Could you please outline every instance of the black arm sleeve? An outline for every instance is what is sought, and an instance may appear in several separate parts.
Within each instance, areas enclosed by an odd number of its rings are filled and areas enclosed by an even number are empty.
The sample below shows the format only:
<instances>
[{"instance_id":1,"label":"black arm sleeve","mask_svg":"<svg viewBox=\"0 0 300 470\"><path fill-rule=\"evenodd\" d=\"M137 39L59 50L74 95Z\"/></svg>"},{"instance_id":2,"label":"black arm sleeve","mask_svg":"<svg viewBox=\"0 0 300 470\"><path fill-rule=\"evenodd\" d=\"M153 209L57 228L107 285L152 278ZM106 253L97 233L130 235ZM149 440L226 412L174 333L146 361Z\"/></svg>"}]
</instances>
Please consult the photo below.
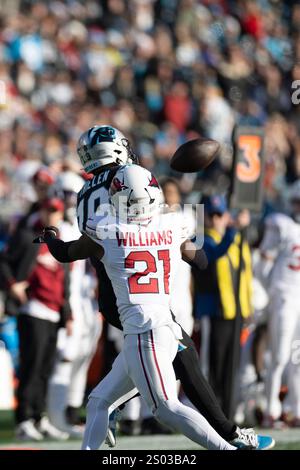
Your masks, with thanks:
<instances>
[{"instance_id":1,"label":"black arm sleeve","mask_svg":"<svg viewBox=\"0 0 300 470\"><path fill-rule=\"evenodd\" d=\"M195 256L193 260L189 260L183 256L183 260L188 263L191 267L202 270L206 269L208 265L208 260L205 251L202 249L195 251Z\"/></svg>"},{"instance_id":2,"label":"black arm sleeve","mask_svg":"<svg viewBox=\"0 0 300 470\"><path fill-rule=\"evenodd\" d=\"M62 240L54 238L50 235L46 234L44 237L45 242L47 245L50 252L54 258L58 261L62 263L69 263L73 261L70 257L68 253L69 247L75 242L73 241L67 242L63 242Z\"/></svg>"},{"instance_id":3,"label":"black arm sleeve","mask_svg":"<svg viewBox=\"0 0 300 470\"><path fill-rule=\"evenodd\" d=\"M59 326L61 327L65 327L68 320L72 319L72 313L70 303L70 267L67 263L64 266L64 296L65 300L63 305L60 311L60 321Z\"/></svg>"}]
</instances>

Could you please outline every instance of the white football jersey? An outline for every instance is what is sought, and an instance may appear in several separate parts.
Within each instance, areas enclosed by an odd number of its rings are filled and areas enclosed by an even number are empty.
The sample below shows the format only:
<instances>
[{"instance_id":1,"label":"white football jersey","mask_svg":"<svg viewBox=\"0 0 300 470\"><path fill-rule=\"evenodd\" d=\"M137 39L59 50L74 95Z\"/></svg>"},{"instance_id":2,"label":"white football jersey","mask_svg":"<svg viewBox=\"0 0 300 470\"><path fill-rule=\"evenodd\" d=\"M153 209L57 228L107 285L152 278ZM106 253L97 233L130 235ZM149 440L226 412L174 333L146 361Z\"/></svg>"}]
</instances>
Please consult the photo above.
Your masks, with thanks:
<instances>
[{"instance_id":1,"label":"white football jersey","mask_svg":"<svg viewBox=\"0 0 300 470\"><path fill-rule=\"evenodd\" d=\"M181 258L180 245L187 237L188 229L182 226L182 217L175 213L170 213L160 216L146 227L129 224L119 224L111 223L111 207L109 203L108 191L112 180L118 168L102 172L86 183L78 194L77 209L77 216L80 232L86 234L103 247L105 251L102 261L113 286L117 299L117 304L125 335L131 333L139 333L168 324L172 327L177 337L181 339L181 329L173 322L170 310L170 292L174 274L178 269ZM116 231L124 234L124 238L113 236Z\"/></svg>"},{"instance_id":2,"label":"white football jersey","mask_svg":"<svg viewBox=\"0 0 300 470\"><path fill-rule=\"evenodd\" d=\"M281 214L273 214L266 219L266 230L260 248L262 253L269 255L274 259L274 263L270 277L270 286L272 290L293 290L295 294L300 296L300 224L296 223L291 217Z\"/></svg>"},{"instance_id":3,"label":"white football jersey","mask_svg":"<svg viewBox=\"0 0 300 470\"><path fill-rule=\"evenodd\" d=\"M173 287L174 277L181 259L180 246L185 238L175 213L170 213L155 217L147 227L133 224L118 223L110 226L110 234L116 233L116 236L102 240L96 240L104 249L105 254L102 259L107 273L111 281L116 297L120 318L125 334L134 334L143 332L169 324L174 330L179 339L181 334L180 328L173 322L170 310L170 293ZM92 236L92 232L87 231L88 236Z\"/></svg>"}]
</instances>

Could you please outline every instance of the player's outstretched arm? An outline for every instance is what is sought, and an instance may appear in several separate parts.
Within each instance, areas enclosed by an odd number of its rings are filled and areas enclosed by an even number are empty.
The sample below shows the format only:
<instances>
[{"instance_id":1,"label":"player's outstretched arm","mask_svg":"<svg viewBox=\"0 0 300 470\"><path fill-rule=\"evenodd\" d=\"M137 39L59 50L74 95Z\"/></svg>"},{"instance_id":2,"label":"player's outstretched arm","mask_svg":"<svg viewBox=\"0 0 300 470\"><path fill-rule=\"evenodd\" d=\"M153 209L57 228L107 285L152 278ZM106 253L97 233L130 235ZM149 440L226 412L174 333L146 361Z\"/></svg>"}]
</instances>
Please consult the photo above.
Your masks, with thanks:
<instances>
[{"instance_id":1,"label":"player's outstretched arm","mask_svg":"<svg viewBox=\"0 0 300 470\"><path fill-rule=\"evenodd\" d=\"M46 243L50 252L58 262L67 263L78 260L88 258L92 256L99 258L103 257L104 251L102 247L90 239L87 235L83 234L78 240L74 240L69 242L65 242L57 238L58 230L54 227L46 227L43 232L43 234L33 241L36 243Z\"/></svg>"},{"instance_id":2,"label":"player's outstretched arm","mask_svg":"<svg viewBox=\"0 0 300 470\"><path fill-rule=\"evenodd\" d=\"M186 262L193 267L194 267L202 270L207 268L208 262L206 255L203 249L197 249L196 245L190 240L186 240L186 241L182 243L181 248L182 259Z\"/></svg>"}]
</instances>

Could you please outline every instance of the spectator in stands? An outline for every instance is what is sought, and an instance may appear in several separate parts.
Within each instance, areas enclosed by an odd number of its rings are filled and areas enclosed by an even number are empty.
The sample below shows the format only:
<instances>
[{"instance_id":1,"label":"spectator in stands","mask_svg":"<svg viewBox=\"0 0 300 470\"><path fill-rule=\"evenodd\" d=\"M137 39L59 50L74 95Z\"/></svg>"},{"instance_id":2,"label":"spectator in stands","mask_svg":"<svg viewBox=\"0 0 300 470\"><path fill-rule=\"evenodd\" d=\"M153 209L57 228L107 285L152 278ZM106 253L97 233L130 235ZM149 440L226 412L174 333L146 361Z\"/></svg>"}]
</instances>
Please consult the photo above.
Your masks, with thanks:
<instances>
[{"instance_id":1,"label":"spectator in stands","mask_svg":"<svg viewBox=\"0 0 300 470\"><path fill-rule=\"evenodd\" d=\"M234 123L272 126L272 113L280 113L283 122L281 140L289 139L289 121L299 122L297 107L291 101L291 82L298 79L298 69L300 17L297 2L263 2L258 0L201 2L195 0L185 1L132 1L130 5L122 0L99 2L93 0L68 3L52 1L35 3L22 0L11 8L6 1L2 8L2 32L0 43L3 60L0 66L0 200L16 212L24 207L17 203L23 197L19 183L22 176L17 170L27 161L47 164L57 171L64 160L72 156L75 142L82 131L95 123L111 123L134 138L136 149L147 140L154 153L141 162L151 166L157 174L172 175L168 163L172 149L188 138L191 129L229 145ZM272 146L266 146L267 174L266 198L276 201L278 180L284 190L286 186L285 175L288 167L288 185L291 171L297 166L298 152L293 149L288 155L282 146L276 154L275 164ZM231 163L230 153L222 149L219 160L224 190L229 183L228 173ZM168 141L163 145L161 136Z\"/></svg>"},{"instance_id":2,"label":"spectator in stands","mask_svg":"<svg viewBox=\"0 0 300 470\"><path fill-rule=\"evenodd\" d=\"M64 205L61 200L54 198L45 200L38 211L28 219L26 226L20 228L11 240L6 251L1 253L0 272L9 292L6 313L18 315L18 328L20 344L20 357L19 384L17 393L18 405L16 411L16 438L23 440L42 440L44 436L60 439L64 439L67 435L62 433L52 426L45 415L48 381L52 371L55 358L58 325L71 321L68 300L68 275L67 268L55 261L50 254L46 245L33 244L32 241L44 226L51 225L57 226L64 216Z\"/></svg>"},{"instance_id":3,"label":"spectator in stands","mask_svg":"<svg viewBox=\"0 0 300 470\"><path fill-rule=\"evenodd\" d=\"M193 270L196 287L196 316L200 318L207 315L210 319L209 358L209 378L212 386L226 414L230 415L230 398L232 394L231 370L233 358L235 324L234 320L237 319L239 332L242 326L242 318L247 318L251 313L251 285L252 279L251 256L248 244L245 240L242 247L242 261L239 288L239 301L237 301L236 294L240 265L240 235L235 229L243 229L249 225L250 219L248 210L241 212L233 225L224 196L216 195L203 197L202 201L205 213L205 235L203 248L207 256L209 266L203 271Z\"/></svg>"},{"instance_id":4,"label":"spectator in stands","mask_svg":"<svg viewBox=\"0 0 300 470\"><path fill-rule=\"evenodd\" d=\"M300 177L300 106L293 98L295 90L291 85L300 79L300 10L298 1L242 0L133 0L129 2L122 0L79 0L68 2L54 0L36 2L29 0L1 1L0 71L0 226L5 228L1 236L2 248L10 237L13 227L27 223L45 196L53 177L67 169L80 173L74 151L79 135L92 125L110 123L124 131L138 150L141 164L159 176L174 177L178 180L183 202L199 200L198 191L209 193L217 188L221 193L229 188L232 163L231 135L234 125L262 126L265 132L264 151L265 159L264 194L267 210L284 209L291 183ZM180 144L199 135L216 139L222 143L221 152L212 164L202 172L182 175L171 170L169 164L171 156ZM15 307L11 299L7 304L8 312ZM43 164L42 173L30 180ZM22 297L22 285L14 288Z\"/></svg>"}]
</instances>

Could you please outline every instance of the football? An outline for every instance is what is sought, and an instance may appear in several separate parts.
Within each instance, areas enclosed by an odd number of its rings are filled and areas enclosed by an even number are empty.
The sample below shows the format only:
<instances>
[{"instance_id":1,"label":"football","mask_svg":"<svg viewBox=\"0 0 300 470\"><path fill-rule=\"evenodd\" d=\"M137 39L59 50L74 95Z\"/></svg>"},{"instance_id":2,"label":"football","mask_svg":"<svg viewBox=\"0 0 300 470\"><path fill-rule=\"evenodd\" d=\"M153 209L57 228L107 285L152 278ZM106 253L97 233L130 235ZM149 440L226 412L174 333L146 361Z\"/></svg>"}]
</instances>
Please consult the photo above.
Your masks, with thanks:
<instances>
[{"instance_id":1,"label":"football","mask_svg":"<svg viewBox=\"0 0 300 470\"><path fill-rule=\"evenodd\" d=\"M170 160L170 164L171 168L179 172L191 173L199 171L207 167L213 161L217 154L220 148L220 145L217 141L203 138L199 138L197 139L191 140L181 145L176 151Z\"/></svg>"}]
</instances>

